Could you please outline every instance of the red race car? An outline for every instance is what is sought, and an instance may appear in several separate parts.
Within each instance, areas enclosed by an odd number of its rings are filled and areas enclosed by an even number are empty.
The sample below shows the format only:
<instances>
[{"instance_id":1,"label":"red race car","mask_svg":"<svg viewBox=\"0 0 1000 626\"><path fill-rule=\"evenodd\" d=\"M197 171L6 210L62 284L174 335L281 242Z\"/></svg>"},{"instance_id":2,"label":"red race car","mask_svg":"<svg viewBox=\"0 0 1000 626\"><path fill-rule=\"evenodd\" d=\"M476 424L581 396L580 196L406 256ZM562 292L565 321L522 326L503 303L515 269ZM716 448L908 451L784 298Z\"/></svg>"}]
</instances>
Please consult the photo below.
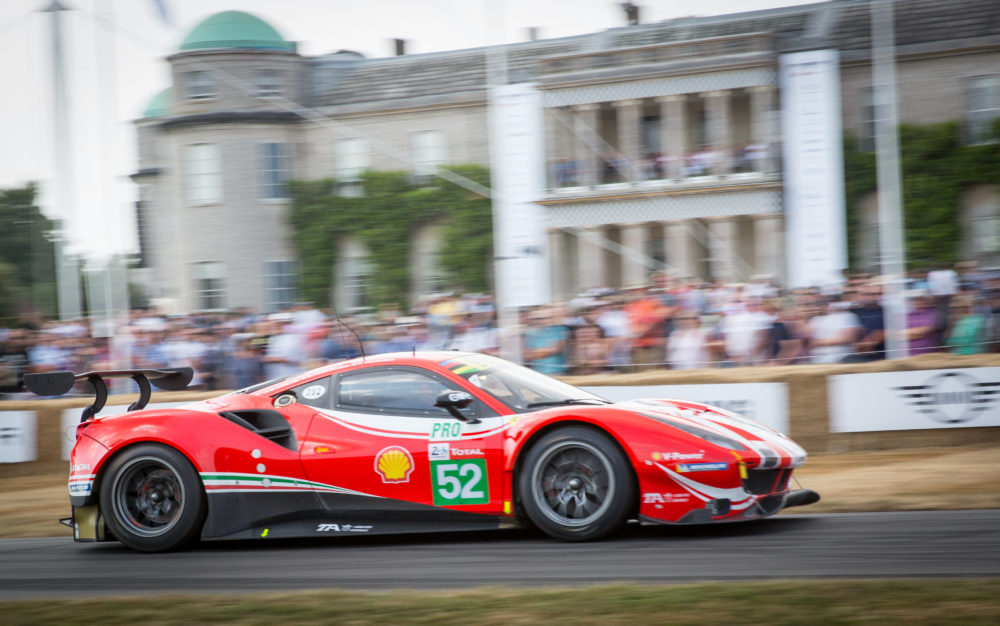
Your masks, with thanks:
<instances>
[{"instance_id":1,"label":"red race car","mask_svg":"<svg viewBox=\"0 0 1000 626\"><path fill-rule=\"evenodd\" d=\"M811 490L789 490L790 474L807 458L803 449L785 436L758 423L722 409L684 401L655 399L615 403L497 357L454 352L425 352L361 357L176 408L146 409L151 384L167 389L183 388L191 378L190 369L26 375L25 386L41 395L60 395L82 379L90 380L98 395L77 429L69 482L74 538L79 541L117 540L137 550L152 552L174 549L198 539L208 540L400 533L496 528L514 522L531 523L558 540L585 541L608 536L630 520L659 524L687 524L747 520L769 516L786 507L813 503L820 497ZM96 418L107 396L105 377L130 375L140 386L140 398L125 414Z\"/></svg>"}]
</instances>

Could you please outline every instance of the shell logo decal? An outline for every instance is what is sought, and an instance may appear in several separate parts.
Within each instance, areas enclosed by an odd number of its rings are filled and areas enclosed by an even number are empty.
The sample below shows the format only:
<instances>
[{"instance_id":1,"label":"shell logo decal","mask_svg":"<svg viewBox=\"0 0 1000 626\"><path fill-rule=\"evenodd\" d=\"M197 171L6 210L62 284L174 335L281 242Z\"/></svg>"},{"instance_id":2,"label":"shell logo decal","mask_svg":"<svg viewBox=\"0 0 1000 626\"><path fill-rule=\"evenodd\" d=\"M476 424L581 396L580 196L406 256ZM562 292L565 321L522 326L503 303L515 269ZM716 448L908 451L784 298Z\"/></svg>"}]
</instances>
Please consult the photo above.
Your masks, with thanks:
<instances>
[{"instance_id":1,"label":"shell logo decal","mask_svg":"<svg viewBox=\"0 0 1000 626\"><path fill-rule=\"evenodd\" d=\"M390 446L379 452L375 459L375 470L382 478L384 483L404 483L409 481L409 477L413 469L414 465L411 455L407 450L399 446Z\"/></svg>"}]
</instances>

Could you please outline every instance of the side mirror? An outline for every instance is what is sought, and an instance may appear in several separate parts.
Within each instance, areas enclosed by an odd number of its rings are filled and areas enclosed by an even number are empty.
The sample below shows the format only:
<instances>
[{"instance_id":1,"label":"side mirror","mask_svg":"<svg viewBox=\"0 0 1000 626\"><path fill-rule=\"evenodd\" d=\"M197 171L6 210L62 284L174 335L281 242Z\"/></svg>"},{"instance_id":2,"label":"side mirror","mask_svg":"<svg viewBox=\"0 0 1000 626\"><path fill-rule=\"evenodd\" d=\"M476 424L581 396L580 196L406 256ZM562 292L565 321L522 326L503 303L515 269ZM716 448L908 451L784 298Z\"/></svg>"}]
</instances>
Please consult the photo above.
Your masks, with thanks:
<instances>
[{"instance_id":1,"label":"side mirror","mask_svg":"<svg viewBox=\"0 0 1000 626\"><path fill-rule=\"evenodd\" d=\"M451 390L446 390L437 397L434 406L446 409L452 416L461 421L472 423L478 423L479 420L462 414L459 410L466 408L471 405L474 399L472 395L465 391Z\"/></svg>"}]
</instances>

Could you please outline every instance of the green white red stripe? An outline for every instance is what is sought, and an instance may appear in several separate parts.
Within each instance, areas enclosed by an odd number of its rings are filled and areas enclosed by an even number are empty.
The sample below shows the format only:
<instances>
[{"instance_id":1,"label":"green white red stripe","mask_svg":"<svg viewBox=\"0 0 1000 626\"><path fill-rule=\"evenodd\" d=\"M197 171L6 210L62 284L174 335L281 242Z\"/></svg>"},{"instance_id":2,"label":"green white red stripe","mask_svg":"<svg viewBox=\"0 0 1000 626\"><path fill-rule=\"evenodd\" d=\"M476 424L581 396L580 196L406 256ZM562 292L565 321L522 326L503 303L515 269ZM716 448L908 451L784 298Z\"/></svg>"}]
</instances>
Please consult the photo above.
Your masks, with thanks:
<instances>
[{"instance_id":1,"label":"green white red stripe","mask_svg":"<svg viewBox=\"0 0 1000 626\"><path fill-rule=\"evenodd\" d=\"M236 473L217 473L204 472L199 473L207 493L258 492L286 492L303 491L357 495L371 497L381 497L332 485L310 481L303 479L276 475Z\"/></svg>"}]
</instances>

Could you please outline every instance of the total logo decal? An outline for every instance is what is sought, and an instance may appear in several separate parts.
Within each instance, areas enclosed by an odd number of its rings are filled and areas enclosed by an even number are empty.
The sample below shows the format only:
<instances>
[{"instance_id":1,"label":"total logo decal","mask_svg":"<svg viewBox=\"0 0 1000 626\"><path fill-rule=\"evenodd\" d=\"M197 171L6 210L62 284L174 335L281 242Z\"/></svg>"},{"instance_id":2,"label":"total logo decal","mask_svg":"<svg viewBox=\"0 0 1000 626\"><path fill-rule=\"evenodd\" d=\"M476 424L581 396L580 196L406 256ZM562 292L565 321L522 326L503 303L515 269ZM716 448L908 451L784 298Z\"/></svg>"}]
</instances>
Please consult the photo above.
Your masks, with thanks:
<instances>
[{"instance_id":1,"label":"total logo decal","mask_svg":"<svg viewBox=\"0 0 1000 626\"><path fill-rule=\"evenodd\" d=\"M346 532L367 533L374 527L371 525L354 525L348 524L322 523L316 527L316 532Z\"/></svg>"},{"instance_id":2,"label":"total logo decal","mask_svg":"<svg viewBox=\"0 0 1000 626\"><path fill-rule=\"evenodd\" d=\"M483 453L481 449L477 448L451 448L449 443L431 443L428 447L428 457L429 461L449 460L454 457L456 458L463 457L482 457Z\"/></svg>"},{"instance_id":3,"label":"total logo decal","mask_svg":"<svg viewBox=\"0 0 1000 626\"><path fill-rule=\"evenodd\" d=\"M414 463L411 455L406 449L399 446L389 446L380 451L375 458L375 471L381 476L383 483L407 483L414 468Z\"/></svg>"},{"instance_id":4,"label":"total logo decal","mask_svg":"<svg viewBox=\"0 0 1000 626\"><path fill-rule=\"evenodd\" d=\"M684 493L677 494L675 493L642 493L643 503L648 504L655 504L659 508L663 508L658 505L677 503L687 503L690 499L690 494Z\"/></svg>"}]
</instances>

